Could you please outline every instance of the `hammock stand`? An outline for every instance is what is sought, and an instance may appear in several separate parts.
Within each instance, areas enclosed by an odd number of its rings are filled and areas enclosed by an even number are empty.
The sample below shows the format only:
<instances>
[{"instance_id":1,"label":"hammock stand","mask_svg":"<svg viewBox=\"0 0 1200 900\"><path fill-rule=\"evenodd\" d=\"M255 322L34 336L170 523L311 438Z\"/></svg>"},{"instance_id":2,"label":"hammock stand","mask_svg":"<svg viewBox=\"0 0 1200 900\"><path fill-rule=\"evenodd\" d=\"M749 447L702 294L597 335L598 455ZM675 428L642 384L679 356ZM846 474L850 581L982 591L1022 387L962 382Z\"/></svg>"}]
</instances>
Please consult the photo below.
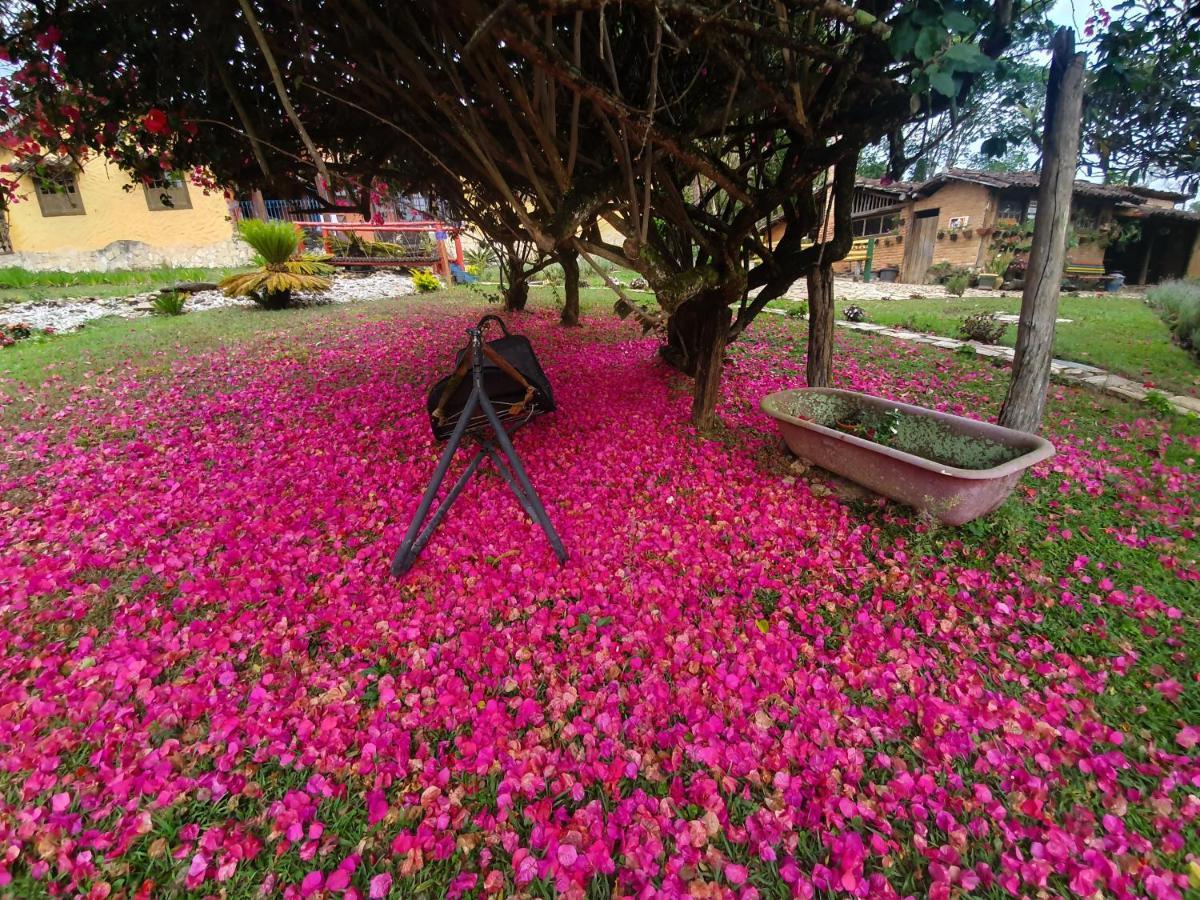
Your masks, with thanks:
<instances>
[{"instance_id":1,"label":"hammock stand","mask_svg":"<svg viewBox=\"0 0 1200 900\"><path fill-rule=\"evenodd\" d=\"M544 394L496 349L506 341L525 340L510 335L499 317L488 315L467 332L469 340L453 375L436 383L430 396L431 413L435 436L440 438L447 420L455 421L449 440L391 565L392 575L399 576L409 571L452 505L486 458L491 460L517 498L526 514L541 527L561 564L567 560L567 554L512 444L510 435L539 414L553 409L553 402L549 397L548 387L530 348L529 353L545 387L545 402L538 402ZM503 420L484 386L484 360L524 390L524 399L510 405ZM481 443L464 470L434 510L430 513L456 453L467 435L476 437ZM448 416L444 411L468 371L471 378L470 391L461 410ZM489 320L499 323L505 335L502 340L484 343L482 334Z\"/></svg>"}]
</instances>

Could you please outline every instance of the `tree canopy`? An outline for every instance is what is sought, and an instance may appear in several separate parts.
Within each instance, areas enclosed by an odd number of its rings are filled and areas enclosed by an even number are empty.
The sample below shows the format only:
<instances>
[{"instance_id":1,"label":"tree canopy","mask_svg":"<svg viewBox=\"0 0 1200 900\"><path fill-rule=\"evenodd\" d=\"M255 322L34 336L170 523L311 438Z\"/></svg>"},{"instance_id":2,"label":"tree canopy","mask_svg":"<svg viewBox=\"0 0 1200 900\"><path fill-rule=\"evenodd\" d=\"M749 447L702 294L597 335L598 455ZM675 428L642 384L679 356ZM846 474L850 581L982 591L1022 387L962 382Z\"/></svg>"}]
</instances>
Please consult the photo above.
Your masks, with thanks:
<instances>
[{"instance_id":1,"label":"tree canopy","mask_svg":"<svg viewBox=\"0 0 1200 900\"><path fill-rule=\"evenodd\" d=\"M1170 0L1127 0L1108 9L1098 6L1087 24L1082 49L1088 53L1087 89L1079 164L1092 175L1113 183L1136 183L1154 179L1174 180L1186 191L1200 186L1200 18ZM920 179L945 167L964 166L987 169L1030 168L1040 160L1042 138L1040 128L1046 88L1045 50L1048 23L1028 19L1006 55L962 104L936 117L913 122L890 134L888 141L867 151L864 174Z\"/></svg>"},{"instance_id":2,"label":"tree canopy","mask_svg":"<svg viewBox=\"0 0 1200 900\"><path fill-rule=\"evenodd\" d=\"M366 204L377 183L433 190L488 209L546 253L581 252L631 267L646 277L670 323L666 358L698 378L693 417L700 425L710 422L725 341L738 335L771 298L849 251L850 198L859 151L904 124L960 105L1009 42L1015 7L1011 0L869 2L850 7L834 0L733 4L703 0L630 0L617 4L564 0L382 4L356 0L335 4L242 0L237 11L191 2L140 4L66 0L50 8L30 5L10 13L4 43L17 68L2 104L10 137L65 154L101 150L138 175L200 167L216 184L296 192L327 180ZM813 297L815 338L828 345L832 322L832 296ZM828 382L828 359L810 352L810 380ZM772 222L786 226L779 241L769 239Z\"/></svg>"}]
</instances>

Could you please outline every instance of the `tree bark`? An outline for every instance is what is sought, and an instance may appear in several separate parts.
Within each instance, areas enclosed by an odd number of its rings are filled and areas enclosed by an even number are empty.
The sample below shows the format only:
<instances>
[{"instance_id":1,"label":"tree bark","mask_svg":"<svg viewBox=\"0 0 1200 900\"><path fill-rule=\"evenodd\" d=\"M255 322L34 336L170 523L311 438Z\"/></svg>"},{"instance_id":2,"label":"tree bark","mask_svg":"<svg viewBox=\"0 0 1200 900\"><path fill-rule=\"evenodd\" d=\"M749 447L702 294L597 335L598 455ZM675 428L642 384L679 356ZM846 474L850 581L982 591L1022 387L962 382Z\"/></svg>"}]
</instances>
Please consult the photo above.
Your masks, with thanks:
<instances>
[{"instance_id":1,"label":"tree bark","mask_svg":"<svg viewBox=\"0 0 1200 900\"><path fill-rule=\"evenodd\" d=\"M702 352L703 340L703 318L698 301L692 301L682 305L667 321L667 343L660 348L659 353L666 362L684 374L694 377L698 369L698 359Z\"/></svg>"},{"instance_id":2,"label":"tree bark","mask_svg":"<svg viewBox=\"0 0 1200 900\"><path fill-rule=\"evenodd\" d=\"M722 369L732 316L732 311L719 297L715 306L708 304L710 311L700 319L698 349L691 419L697 430L702 432L710 430L716 422L715 408L720 396L720 385Z\"/></svg>"},{"instance_id":3,"label":"tree bark","mask_svg":"<svg viewBox=\"0 0 1200 900\"><path fill-rule=\"evenodd\" d=\"M807 276L809 317L808 353L806 371L807 382L809 387L829 387L832 383L833 342L835 326L834 298L832 269L828 262L809 268Z\"/></svg>"},{"instance_id":4,"label":"tree bark","mask_svg":"<svg viewBox=\"0 0 1200 900\"><path fill-rule=\"evenodd\" d=\"M578 253L572 248L562 248L557 251L557 258L564 274L564 304L559 323L564 326L575 326L579 324L580 310Z\"/></svg>"},{"instance_id":5,"label":"tree bark","mask_svg":"<svg viewBox=\"0 0 1200 900\"><path fill-rule=\"evenodd\" d=\"M1049 381L1054 336L1078 150L1083 90L1084 54L1075 54L1074 31L1062 27L1055 35L1047 97L1043 164L1039 185L1037 211L1022 300L1010 386L999 417L1000 425L1034 433L1040 431Z\"/></svg>"},{"instance_id":6,"label":"tree bark","mask_svg":"<svg viewBox=\"0 0 1200 900\"><path fill-rule=\"evenodd\" d=\"M699 431L708 431L716 422L715 408L720 396L720 380L732 319L725 288L719 287L704 292L680 306L668 321L667 344L660 348L660 354L669 364L695 379L691 420Z\"/></svg>"},{"instance_id":7,"label":"tree bark","mask_svg":"<svg viewBox=\"0 0 1200 900\"><path fill-rule=\"evenodd\" d=\"M504 304L506 312L514 312L523 311L527 306L529 285L523 262L519 257L511 255L506 257L503 263L507 284L504 289Z\"/></svg>"}]
</instances>

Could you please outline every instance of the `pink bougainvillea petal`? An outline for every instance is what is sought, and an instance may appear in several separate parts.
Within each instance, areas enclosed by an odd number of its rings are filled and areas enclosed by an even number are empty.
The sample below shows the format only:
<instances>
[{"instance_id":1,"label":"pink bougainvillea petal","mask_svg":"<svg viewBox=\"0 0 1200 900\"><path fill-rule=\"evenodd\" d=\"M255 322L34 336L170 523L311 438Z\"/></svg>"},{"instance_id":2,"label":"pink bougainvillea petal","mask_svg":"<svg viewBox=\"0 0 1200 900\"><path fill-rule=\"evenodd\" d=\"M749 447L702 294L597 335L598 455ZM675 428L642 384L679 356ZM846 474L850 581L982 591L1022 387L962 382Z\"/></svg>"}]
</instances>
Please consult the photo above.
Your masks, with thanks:
<instances>
[{"instance_id":1,"label":"pink bougainvillea petal","mask_svg":"<svg viewBox=\"0 0 1200 900\"><path fill-rule=\"evenodd\" d=\"M1200 582L1194 552L1200 493L1196 440L1145 419L1087 439L1052 414L1047 426L1060 452L1019 483L1017 505L1034 503L1056 574L1024 546L985 553L967 531L938 531L903 509L847 493L789 459L756 401L804 378L784 322L757 323L729 352L718 440L701 438L687 425L688 385L656 359L655 344L614 319L561 330L545 312L520 316L552 380L560 409L519 431L514 442L572 558L561 567L502 479L488 470L470 484L404 581L386 570L439 453L422 410L428 382L444 373L475 314L433 302L392 317L363 314L238 346L174 354L169 365L97 372L56 400L19 388L32 401L9 419L0 466L0 749L8 788L0 795L0 881L16 894L135 890L150 876L124 870L131 861L171 875L137 894L253 890L265 896L561 893L581 897L596 878L620 896L753 895L770 879L776 895L955 896L963 892L1180 896L1200 815L1200 725L1194 718L1196 608L1156 593L1127 560L1188 588ZM839 355L839 384L980 417L997 371L879 342L873 355ZM1112 716L1099 701L1135 681L1169 724L1148 738L1137 715ZM1110 529L1079 550L1090 526L1078 508L1100 501L1119 510ZM1156 650L1149 663L1127 636L1135 628ZM1048 616L1070 621L1071 634L1047 628Z\"/></svg>"}]
</instances>

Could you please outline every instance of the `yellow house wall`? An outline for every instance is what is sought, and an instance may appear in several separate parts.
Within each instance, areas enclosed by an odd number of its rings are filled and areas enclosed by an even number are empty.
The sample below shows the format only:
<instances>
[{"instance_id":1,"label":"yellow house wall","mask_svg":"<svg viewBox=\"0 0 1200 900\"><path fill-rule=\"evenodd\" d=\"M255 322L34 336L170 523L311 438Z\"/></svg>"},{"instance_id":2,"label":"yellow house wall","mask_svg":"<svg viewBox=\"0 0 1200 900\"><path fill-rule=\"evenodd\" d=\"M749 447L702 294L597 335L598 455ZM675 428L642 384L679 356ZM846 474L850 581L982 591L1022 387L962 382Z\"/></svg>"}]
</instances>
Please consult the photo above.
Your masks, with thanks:
<instances>
[{"instance_id":1,"label":"yellow house wall","mask_svg":"<svg viewBox=\"0 0 1200 900\"><path fill-rule=\"evenodd\" d=\"M200 247L228 241L234 235L226 201L220 193L205 193L195 185L187 185L192 208L150 211L141 185L125 189L133 183L123 172L103 158L92 158L77 176L79 194L85 211L84 215L43 217L32 181L29 177L21 179L23 201L11 204L8 214L12 244L16 252L79 251L98 250L116 241L138 241L157 248Z\"/></svg>"}]
</instances>

